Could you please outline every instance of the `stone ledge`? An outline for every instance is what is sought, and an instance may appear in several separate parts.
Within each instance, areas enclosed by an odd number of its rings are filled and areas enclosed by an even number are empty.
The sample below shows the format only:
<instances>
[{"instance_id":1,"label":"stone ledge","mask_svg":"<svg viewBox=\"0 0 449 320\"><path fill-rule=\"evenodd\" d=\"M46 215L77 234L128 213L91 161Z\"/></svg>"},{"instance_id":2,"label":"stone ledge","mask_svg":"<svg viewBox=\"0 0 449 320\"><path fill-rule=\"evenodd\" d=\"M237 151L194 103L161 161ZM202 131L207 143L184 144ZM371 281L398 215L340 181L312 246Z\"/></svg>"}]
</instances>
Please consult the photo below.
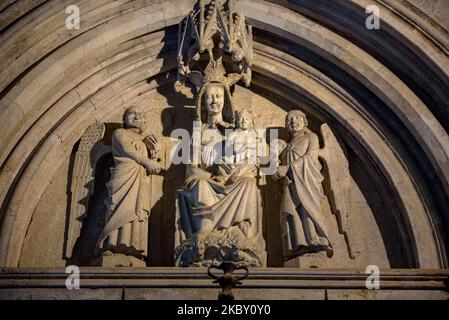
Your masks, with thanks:
<instances>
[{"instance_id":1,"label":"stone ledge","mask_svg":"<svg viewBox=\"0 0 449 320\"><path fill-rule=\"evenodd\" d=\"M34 299L39 300L196 300L216 300L221 289L208 277L206 268L158 268L81 268L80 290L67 290L65 286L66 275L65 268L37 269L5 268L0 269L0 300ZM443 282L449 277L449 270L395 269L381 270L380 279L380 290L366 290L365 281L368 275L362 270L321 269L307 270L288 268L252 268L248 279L233 291L237 300L329 300L402 299L406 300L423 299L449 299L449 295Z\"/></svg>"},{"instance_id":2,"label":"stone ledge","mask_svg":"<svg viewBox=\"0 0 449 320\"><path fill-rule=\"evenodd\" d=\"M218 288L208 276L206 268L163 268L159 267L145 268L80 268L80 276L81 286L85 288L170 288ZM320 269L264 268L250 268L250 276L239 288L291 288L304 289L311 288L316 289L320 288L365 289L365 282L368 276L364 270ZM399 269L380 270L381 288L395 290L403 289L410 290L414 289L421 290L445 290L444 282L449 276L449 270ZM23 288L65 288L65 282L67 275L64 268L38 269L0 268L0 289Z\"/></svg>"},{"instance_id":3,"label":"stone ledge","mask_svg":"<svg viewBox=\"0 0 449 320\"><path fill-rule=\"evenodd\" d=\"M79 290L68 290L64 288L30 288L0 289L0 300L186 300L217 300L220 289L216 288L104 288L97 289L91 288L82 288ZM441 290L377 290L355 289L296 289L286 288L282 289L264 288L255 289L243 288L233 289L236 300L442 300L449 299L449 293Z\"/></svg>"}]
</instances>

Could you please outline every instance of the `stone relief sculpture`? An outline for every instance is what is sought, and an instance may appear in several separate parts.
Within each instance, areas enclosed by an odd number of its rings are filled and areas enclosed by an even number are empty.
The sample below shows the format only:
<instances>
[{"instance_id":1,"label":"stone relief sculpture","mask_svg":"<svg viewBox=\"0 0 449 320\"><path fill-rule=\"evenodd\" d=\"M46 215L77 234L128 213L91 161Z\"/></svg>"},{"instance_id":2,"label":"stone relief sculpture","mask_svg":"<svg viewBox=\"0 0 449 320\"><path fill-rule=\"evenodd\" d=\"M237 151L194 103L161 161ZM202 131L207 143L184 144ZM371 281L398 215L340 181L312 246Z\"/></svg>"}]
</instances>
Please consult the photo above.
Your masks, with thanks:
<instances>
[{"instance_id":1,"label":"stone relief sculpture","mask_svg":"<svg viewBox=\"0 0 449 320\"><path fill-rule=\"evenodd\" d=\"M175 89L179 92L189 95L191 85L193 85L196 92L200 89L202 78L202 73L200 69L202 56L206 51L211 61L215 61L214 55L221 57L226 53L231 61L236 72L232 73L228 75L229 83L234 84L242 79L249 88L252 76L253 48L252 27L246 24L244 16L239 14L234 11L234 1L230 0L226 1L219 0L213 1L200 0L192 11L184 20L180 22L178 40L178 67L177 80L175 84Z\"/></svg>"},{"instance_id":2,"label":"stone relief sculpture","mask_svg":"<svg viewBox=\"0 0 449 320\"><path fill-rule=\"evenodd\" d=\"M148 217L150 213L150 176L159 173L161 169L158 163L154 159L159 149L157 140L152 136L142 137L145 125L142 113L135 107L130 107L125 111L123 119L124 127L114 131L112 138L112 149L115 165L111 170L111 179L107 185L109 196L105 203L109 209L104 229L97 243L98 249L102 254L102 265L116 265L118 260L123 265L145 266L145 259L147 255L148 235ZM107 259L112 256L126 257L119 259Z\"/></svg>"},{"instance_id":3,"label":"stone relief sculpture","mask_svg":"<svg viewBox=\"0 0 449 320\"><path fill-rule=\"evenodd\" d=\"M182 233L186 239L177 249L177 264L182 266L193 265L208 265L220 261L233 261L252 266L261 266L265 264L266 255L262 229L262 220L261 199L257 184L263 184L263 178L259 170L259 164L256 157L260 150L249 150L249 148L258 148L263 149L263 139L258 139L257 135L252 126L253 122L252 114L247 110L237 113L237 129L227 138L233 141L232 159L223 157L221 162L214 167L208 175L199 173L193 167L189 172L186 182L186 190L178 193Z\"/></svg>"},{"instance_id":4,"label":"stone relief sculpture","mask_svg":"<svg viewBox=\"0 0 449 320\"><path fill-rule=\"evenodd\" d=\"M234 128L235 114L232 100L231 87L242 79L248 87L251 80L252 50L252 34L251 27L247 27L244 18L233 11L233 2L212 1L206 5L206 1L199 1L198 5L180 25L180 42L178 48L178 80L174 88L186 94L188 85L192 85L197 100L196 119L201 124L193 129L193 155L192 163L187 165L187 176L185 188L178 193L178 199L180 244L176 249L176 264L181 266L196 265L208 265L215 262L227 260L253 266L265 265L265 251L262 233L260 194L257 185L259 174L257 161L250 163L244 159L241 163L234 165L219 152L227 142L223 131L228 128ZM246 111L238 114L237 129L244 135L252 130L252 115ZM228 68L234 72L227 73L223 64L226 56L228 63ZM210 61L203 72L201 62L206 58ZM249 144L242 143L239 148L246 150ZM195 152L196 145L200 149Z\"/></svg>"},{"instance_id":5,"label":"stone relief sculpture","mask_svg":"<svg viewBox=\"0 0 449 320\"><path fill-rule=\"evenodd\" d=\"M255 126L252 112L245 107L235 106L233 99L233 86L240 80L248 86L251 82L252 50L252 30L246 26L244 17L234 12L232 1L200 1L192 12L180 25L178 52L178 71L175 89L187 95L194 94L196 101L191 147L184 186L176 192L176 215L175 266L206 266L223 261L233 261L247 266L260 267L266 265L267 256L263 231L263 207L261 191L266 181L260 159L271 157L265 135L261 136ZM327 124L321 125L321 135L325 145L320 148L318 135L309 130L306 115L297 109L288 113L285 124L290 136L289 142L279 141L276 157L280 163L273 178L282 185L281 224L284 261L288 261L296 257L323 251L331 259L335 248L323 210L331 210L336 216L339 233L344 235L350 259L355 257L355 245L348 233L350 229L349 202L350 174L345 154ZM123 117L123 128L117 129L112 136L112 152L115 165L111 170L111 178L107 185L108 197L105 202L107 209L105 224L96 246L99 257L95 264L105 266L145 266L148 254L148 219L151 209L151 180L162 170L156 159L160 146L154 135L145 136L144 114L135 107L129 107ZM87 209L89 197L92 192L95 163L98 155L107 151L100 141L104 134L104 124L95 124L88 129L83 137L77 154L73 176L72 198L66 251L68 257L80 232L82 218ZM321 160L327 165L323 171ZM163 200L172 202L171 197Z\"/></svg>"},{"instance_id":6,"label":"stone relief sculpture","mask_svg":"<svg viewBox=\"0 0 449 320\"><path fill-rule=\"evenodd\" d=\"M340 232L344 233L348 246L349 255L353 258L353 248L348 240L346 227L348 222L347 210L349 181L349 172L346 159L334 136L326 124L322 125L321 130L326 143L325 148L320 149L318 136L307 128L308 124L306 115L297 109L288 113L285 120L285 124L291 138L288 143L280 143L280 165L273 178L283 183L283 195L281 207L281 225L284 255L284 259L289 260L300 255L325 251L330 259L333 255L333 247L328 235L326 222L323 218L323 201L327 201L322 184L324 177L321 172L322 168L319 158L329 163L328 169L333 196L338 216Z\"/></svg>"},{"instance_id":7,"label":"stone relief sculpture","mask_svg":"<svg viewBox=\"0 0 449 320\"><path fill-rule=\"evenodd\" d=\"M273 178L282 180L284 186L282 204L282 220L284 248L284 252L287 261L291 257L319 251L327 251L329 258L333 253L332 246L328 238L326 225L322 218L321 200L324 195L321 183L325 179L321 173L321 165L318 159L319 141L317 135L307 130L307 118L300 110L295 110L288 113L286 117L286 126L291 136L291 140L280 155L281 164Z\"/></svg>"}]
</instances>

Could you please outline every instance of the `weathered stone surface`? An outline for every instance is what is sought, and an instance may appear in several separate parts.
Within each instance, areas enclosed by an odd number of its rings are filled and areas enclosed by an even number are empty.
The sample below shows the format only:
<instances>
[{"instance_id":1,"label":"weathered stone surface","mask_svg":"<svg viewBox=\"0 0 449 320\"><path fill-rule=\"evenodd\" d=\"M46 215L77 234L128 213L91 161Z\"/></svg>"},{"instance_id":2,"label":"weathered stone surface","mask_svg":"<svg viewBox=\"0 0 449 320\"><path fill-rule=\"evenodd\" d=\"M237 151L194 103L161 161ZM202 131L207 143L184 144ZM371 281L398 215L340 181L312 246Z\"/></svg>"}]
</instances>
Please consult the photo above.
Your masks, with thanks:
<instances>
[{"instance_id":1,"label":"weathered stone surface","mask_svg":"<svg viewBox=\"0 0 449 320\"><path fill-rule=\"evenodd\" d=\"M132 256L118 255L104 256L104 255L94 260L92 264L97 266L106 268L117 267L146 267L146 262L137 258Z\"/></svg>"},{"instance_id":2,"label":"weathered stone surface","mask_svg":"<svg viewBox=\"0 0 449 320\"><path fill-rule=\"evenodd\" d=\"M66 261L63 259L64 241L56 239L64 239L66 215L67 211L67 195L64 191L67 187L67 180L69 169L69 164L67 160L62 167L49 185L36 210L34 218L29 227L28 233L22 250L22 254L19 266L24 268L40 266L43 267L62 267L66 265Z\"/></svg>"},{"instance_id":3,"label":"weathered stone surface","mask_svg":"<svg viewBox=\"0 0 449 320\"><path fill-rule=\"evenodd\" d=\"M125 289L125 299L130 300L195 300L216 300L218 296L219 289L197 289L161 288L156 288L140 289L134 288L136 289Z\"/></svg>"},{"instance_id":4,"label":"weathered stone surface","mask_svg":"<svg viewBox=\"0 0 449 320\"><path fill-rule=\"evenodd\" d=\"M125 299L134 300L165 300L169 299L178 300L217 300L220 289L187 289L172 288L168 289L125 289ZM325 290L301 289L236 289L232 291L236 300L325 300Z\"/></svg>"},{"instance_id":5,"label":"weathered stone surface","mask_svg":"<svg viewBox=\"0 0 449 320\"><path fill-rule=\"evenodd\" d=\"M273 181L257 186L260 204L251 206L261 211L257 246L267 250L257 255L268 267L280 267L266 276L264 267L246 282L255 287L238 288L241 298L267 297L259 287L281 297L279 286L286 290L285 298L390 299L447 298L439 283L426 278L427 287L418 285L421 280L396 268L430 268L433 275L448 267L449 229L449 65L448 10L446 0L381 0L334 0L331 11L312 1L235 0L235 8L252 27L252 37L232 47L222 46L234 56L224 60L229 71L243 77L230 91L237 111L247 108L253 113L256 128L280 129L281 139L288 141L283 119L290 110L300 110L308 116L310 133L317 135L319 149L326 149L327 138L319 129L327 123L343 153L322 155L323 201L320 211L329 231L326 235L334 255L312 252L286 262L282 250L280 207L285 190ZM152 176L148 224L142 231L146 237L138 248L146 251L141 265L171 267L175 265L174 249L184 240L177 224L177 191L184 186L186 167L170 163L170 153L175 142L169 135L175 129L191 129L195 115L196 93L187 98L175 92L178 38L177 25L193 7L195 0L143 1L137 3L118 1L104 6L102 2L78 1L81 11L81 30L69 30L66 26L65 5L57 0L16 1L0 4L0 166L0 266L23 267L63 267L69 264L89 265L95 256L96 240L105 226L107 209L104 203L113 160L111 152L112 134L122 123L122 114L128 106L135 105L146 112L146 120L162 145L158 159L162 174ZM105 124L104 154L95 158L91 178L97 182L92 189L81 179L88 192L75 193L71 187L79 162L75 161L83 134L95 124ZM388 270L386 284L380 291L365 291L361 274L319 276L311 280L282 278L290 268L320 272L329 268L365 269L368 264ZM131 297L158 298L171 297L170 288L176 281L167 269L156 279L133 279L125 285ZM12 273L4 276L1 294L19 298L39 298L50 294L48 286L35 277L30 282L15 278ZM109 283L92 276L85 291L67 293L61 290L63 275L49 280L58 282L58 289L49 297L66 299L108 296L111 286L123 284L123 279L114 279ZM186 287L172 291L173 298L184 294L209 296L215 289L197 274L185 281ZM366 7L373 4L381 9L381 31L369 30L365 27ZM335 188L332 184L332 168L344 173L347 163L350 175L337 178L345 188ZM341 167L328 156L348 159ZM241 25L237 29L243 37L251 35ZM191 279L200 283L202 291L191 287ZM340 195L348 199L345 206L338 206ZM234 38L230 28L230 34L222 34L224 41ZM27 284L38 284L35 290L27 291ZM238 68L228 68L238 61L245 61ZM131 265L128 261L104 265ZM149 290L139 287L139 281L144 281ZM112 289L112 296L127 293ZM199 59L197 67L206 65L206 60ZM113 272L124 275L123 267ZM210 48L213 42L207 41L203 45ZM229 15L218 22L226 24ZM93 291L99 281L103 287ZM406 274L408 281L398 280Z\"/></svg>"},{"instance_id":6,"label":"weathered stone surface","mask_svg":"<svg viewBox=\"0 0 449 320\"><path fill-rule=\"evenodd\" d=\"M0 300L122 300L123 289L81 289L77 290L57 289L2 289L0 292Z\"/></svg>"},{"instance_id":7,"label":"weathered stone surface","mask_svg":"<svg viewBox=\"0 0 449 320\"><path fill-rule=\"evenodd\" d=\"M67 275L62 268L56 269L4 269L0 271L0 297L7 299L66 299L179 299L183 300L196 299L216 300L221 289L208 277L206 268L81 268L80 290L67 290L65 282ZM252 268L248 279L244 280L242 285L238 285L233 291L237 299L265 300L280 299L310 299L314 300L337 299L447 299L448 294L445 290L444 280L449 276L449 271L427 270L381 270L380 290L367 290L365 285L368 275L362 270L303 270L296 268Z\"/></svg>"},{"instance_id":8,"label":"weathered stone surface","mask_svg":"<svg viewBox=\"0 0 449 320\"><path fill-rule=\"evenodd\" d=\"M444 28L449 31L449 22L447 18L449 15L449 8L444 0L432 0L428 1L424 0L408 0L409 3L419 8L423 12L434 20L438 22Z\"/></svg>"},{"instance_id":9,"label":"weathered stone surface","mask_svg":"<svg viewBox=\"0 0 449 320\"><path fill-rule=\"evenodd\" d=\"M449 297L449 293L444 291L430 290L412 290L414 289L406 290L337 290L331 289L327 291L327 296L329 300L447 300Z\"/></svg>"},{"instance_id":10,"label":"weathered stone surface","mask_svg":"<svg viewBox=\"0 0 449 320\"><path fill-rule=\"evenodd\" d=\"M266 289L263 288L259 289L238 289L234 290L235 294L235 298L238 300L325 300L325 289L290 289L286 288L280 289Z\"/></svg>"}]
</instances>

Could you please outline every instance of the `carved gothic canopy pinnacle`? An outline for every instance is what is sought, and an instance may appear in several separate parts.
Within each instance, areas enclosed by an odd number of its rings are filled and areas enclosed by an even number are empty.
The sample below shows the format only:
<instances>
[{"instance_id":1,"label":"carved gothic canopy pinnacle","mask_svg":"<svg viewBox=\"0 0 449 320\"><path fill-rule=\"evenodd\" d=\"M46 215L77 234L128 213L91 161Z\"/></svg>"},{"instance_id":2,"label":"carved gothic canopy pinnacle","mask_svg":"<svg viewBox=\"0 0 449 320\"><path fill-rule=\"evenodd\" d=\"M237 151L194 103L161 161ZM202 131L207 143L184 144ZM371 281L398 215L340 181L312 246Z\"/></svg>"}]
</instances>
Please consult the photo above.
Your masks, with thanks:
<instances>
[{"instance_id":1,"label":"carved gothic canopy pinnacle","mask_svg":"<svg viewBox=\"0 0 449 320\"><path fill-rule=\"evenodd\" d=\"M244 17L234 11L234 0L225 1L219 0L199 0L191 12L179 25L177 66L178 70L175 88L178 92L188 94L191 88L196 93L200 92L203 87L210 83L221 83L227 90L242 79L247 87L251 84L251 68L253 59L252 36L251 26L247 26Z\"/></svg>"}]
</instances>

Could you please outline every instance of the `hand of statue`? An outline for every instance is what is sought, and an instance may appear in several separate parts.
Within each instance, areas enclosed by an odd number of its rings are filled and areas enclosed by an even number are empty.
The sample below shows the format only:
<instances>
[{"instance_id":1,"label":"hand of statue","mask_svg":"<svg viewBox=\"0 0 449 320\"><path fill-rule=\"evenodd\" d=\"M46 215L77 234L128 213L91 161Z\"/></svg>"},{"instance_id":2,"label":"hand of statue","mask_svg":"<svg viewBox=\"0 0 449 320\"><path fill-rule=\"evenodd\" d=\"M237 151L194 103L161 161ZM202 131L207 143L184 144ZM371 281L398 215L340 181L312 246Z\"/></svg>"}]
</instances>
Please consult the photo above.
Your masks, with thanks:
<instances>
[{"instance_id":1,"label":"hand of statue","mask_svg":"<svg viewBox=\"0 0 449 320\"><path fill-rule=\"evenodd\" d=\"M223 121L220 122L216 125L219 125L217 126L222 128L224 129L233 128L233 127L230 123Z\"/></svg>"},{"instance_id":2,"label":"hand of statue","mask_svg":"<svg viewBox=\"0 0 449 320\"><path fill-rule=\"evenodd\" d=\"M277 171L273 176L273 177L275 180L279 180L285 177L287 174L289 167L287 166L279 166Z\"/></svg>"},{"instance_id":3,"label":"hand of statue","mask_svg":"<svg viewBox=\"0 0 449 320\"><path fill-rule=\"evenodd\" d=\"M153 135L148 135L144 140L145 143L147 148L150 152L152 156L153 156L159 152L160 150L160 146L159 142L155 136Z\"/></svg>"},{"instance_id":4,"label":"hand of statue","mask_svg":"<svg viewBox=\"0 0 449 320\"><path fill-rule=\"evenodd\" d=\"M161 169L161 168L157 162L152 160L148 160L148 161L145 165L146 170L148 174L152 175L160 173Z\"/></svg>"}]
</instances>

